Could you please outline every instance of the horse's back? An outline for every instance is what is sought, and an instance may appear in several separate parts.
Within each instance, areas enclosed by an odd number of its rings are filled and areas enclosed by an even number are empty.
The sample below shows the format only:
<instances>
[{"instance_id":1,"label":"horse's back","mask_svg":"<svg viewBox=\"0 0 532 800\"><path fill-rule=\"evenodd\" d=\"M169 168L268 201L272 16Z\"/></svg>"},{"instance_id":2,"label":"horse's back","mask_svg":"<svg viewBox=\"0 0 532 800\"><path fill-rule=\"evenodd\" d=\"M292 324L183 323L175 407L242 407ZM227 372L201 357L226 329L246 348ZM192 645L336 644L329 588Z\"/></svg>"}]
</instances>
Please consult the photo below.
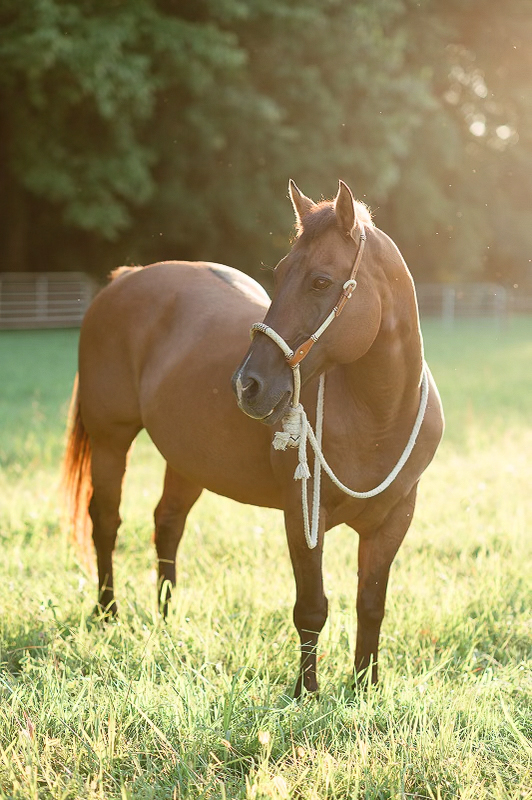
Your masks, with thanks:
<instances>
[{"instance_id":1,"label":"horse's back","mask_svg":"<svg viewBox=\"0 0 532 800\"><path fill-rule=\"evenodd\" d=\"M90 326L94 317L98 326L104 318L115 329L137 334L138 338L145 336L152 323L159 327L165 317L172 319L178 314L201 319L219 311L221 302L223 307L232 318L246 316L250 308L259 307L265 309L269 303L268 296L262 287L250 277L233 268L209 262L175 262L167 261L143 267L120 267L112 273L112 280L96 297L87 313L83 328Z\"/></svg>"},{"instance_id":2,"label":"horse's back","mask_svg":"<svg viewBox=\"0 0 532 800\"><path fill-rule=\"evenodd\" d=\"M163 352L170 345L169 336L179 330L179 348L172 347L172 357L181 357L188 340L198 347L198 339L209 334L214 327L231 341L239 337L242 326L248 331L248 321L263 313L270 300L260 285L239 271L226 266L205 262L162 262L142 268L120 268L114 271L111 282L98 294L88 310L81 329L80 355L83 359L94 353L99 361L100 353L105 350L108 362L112 360L113 353L118 352L120 360L124 360L125 348L132 366L138 372L148 351L153 355L153 349Z\"/></svg>"}]
</instances>

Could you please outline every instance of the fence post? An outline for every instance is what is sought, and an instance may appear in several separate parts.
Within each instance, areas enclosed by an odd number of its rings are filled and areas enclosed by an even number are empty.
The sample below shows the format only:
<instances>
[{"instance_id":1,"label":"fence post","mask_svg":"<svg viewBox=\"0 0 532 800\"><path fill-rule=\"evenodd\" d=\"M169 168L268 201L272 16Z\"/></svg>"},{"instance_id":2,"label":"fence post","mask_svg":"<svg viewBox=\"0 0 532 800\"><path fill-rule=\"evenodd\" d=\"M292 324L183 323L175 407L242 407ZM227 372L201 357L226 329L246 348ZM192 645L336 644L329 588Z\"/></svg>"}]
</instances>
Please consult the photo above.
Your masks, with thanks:
<instances>
[{"instance_id":1,"label":"fence post","mask_svg":"<svg viewBox=\"0 0 532 800\"><path fill-rule=\"evenodd\" d=\"M93 295L93 287L91 279L84 275L83 279L82 304L82 316L84 315L88 308L91 302Z\"/></svg>"},{"instance_id":2,"label":"fence post","mask_svg":"<svg viewBox=\"0 0 532 800\"><path fill-rule=\"evenodd\" d=\"M502 286L498 286L495 293L495 314L499 327L501 327L507 322L508 298L508 294L506 288Z\"/></svg>"},{"instance_id":3,"label":"fence post","mask_svg":"<svg viewBox=\"0 0 532 800\"><path fill-rule=\"evenodd\" d=\"M38 275L36 282L36 313L37 321L41 322L45 320L47 316L48 298L48 279L46 275Z\"/></svg>"},{"instance_id":4,"label":"fence post","mask_svg":"<svg viewBox=\"0 0 532 800\"><path fill-rule=\"evenodd\" d=\"M454 287L448 286L443 288L442 305L442 319L447 326L452 327L454 322L455 314L455 307L456 291Z\"/></svg>"}]
</instances>

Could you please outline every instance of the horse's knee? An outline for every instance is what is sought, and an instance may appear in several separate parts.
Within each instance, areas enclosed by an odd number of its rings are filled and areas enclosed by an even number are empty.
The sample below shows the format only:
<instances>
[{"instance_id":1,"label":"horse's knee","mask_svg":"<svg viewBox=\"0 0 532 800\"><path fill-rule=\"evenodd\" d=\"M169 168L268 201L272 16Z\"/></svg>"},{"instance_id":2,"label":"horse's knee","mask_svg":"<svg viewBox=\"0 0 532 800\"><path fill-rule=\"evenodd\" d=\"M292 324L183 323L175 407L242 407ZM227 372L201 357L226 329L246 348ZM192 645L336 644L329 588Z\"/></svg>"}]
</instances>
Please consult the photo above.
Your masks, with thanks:
<instances>
[{"instance_id":1,"label":"horse's knee","mask_svg":"<svg viewBox=\"0 0 532 800\"><path fill-rule=\"evenodd\" d=\"M182 533L188 513L202 492L201 488L191 485L172 473L167 472L164 492L154 512L155 531L154 535L155 543L176 540L178 543Z\"/></svg>"},{"instance_id":2,"label":"horse's knee","mask_svg":"<svg viewBox=\"0 0 532 800\"><path fill-rule=\"evenodd\" d=\"M384 597L380 592L370 591L366 589L359 592L357 600L357 616L360 622L366 625L376 626L381 624L384 617Z\"/></svg>"},{"instance_id":3,"label":"horse's knee","mask_svg":"<svg viewBox=\"0 0 532 800\"><path fill-rule=\"evenodd\" d=\"M308 604L297 602L295 603L293 616L295 627L303 638L305 633L314 634L319 634L323 628L327 619L328 613L328 601L324 594L317 604L310 608Z\"/></svg>"},{"instance_id":4,"label":"horse's knee","mask_svg":"<svg viewBox=\"0 0 532 800\"><path fill-rule=\"evenodd\" d=\"M183 534L188 513L200 495L202 488L191 484L170 471L167 472L163 494L154 512L154 542L159 558L175 560L176 552Z\"/></svg>"}]
</instances>

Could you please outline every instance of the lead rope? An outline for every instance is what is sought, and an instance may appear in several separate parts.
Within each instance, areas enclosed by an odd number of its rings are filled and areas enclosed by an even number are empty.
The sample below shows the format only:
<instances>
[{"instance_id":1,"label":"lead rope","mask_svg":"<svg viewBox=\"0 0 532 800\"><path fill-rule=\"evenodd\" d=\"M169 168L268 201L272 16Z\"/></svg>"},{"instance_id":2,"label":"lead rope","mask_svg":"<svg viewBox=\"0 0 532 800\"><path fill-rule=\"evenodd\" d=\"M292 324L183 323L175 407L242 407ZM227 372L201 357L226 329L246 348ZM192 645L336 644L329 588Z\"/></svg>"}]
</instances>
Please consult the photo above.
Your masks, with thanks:
<instances>
[{"instance_id":1,"label":"lead rope","mask_svg":"<svg viewBox=\"0 0 532 800\"><path fill-rule=\"evenodd\" d=\"M427 367L424 362L422 375L420 404L414 425L405 449L394 467L385 479L376 487L368 491L358 492L348 488L336 476L324 457L321 445L322 441L325 387L325 373L320 374L318 390L316 421L316 434L313 430L302 404L292 407L282 420L283 430L276 433L273 439L273 447L277 450L285 450L289 447L298 447L298 462L293 479L302 481L302 508L305 538L309 549L314 549L318 543L319 523L321 469L323 469L334 484L343 492L349 496L358 499L368 499L385 491L397 477L413 450L426 412L429 384ZM311 517L309 521L307 481L311 476L307 459L307 443L309 443L315 455L314 464L313 493Z\"/></svg>"}]
</instances>

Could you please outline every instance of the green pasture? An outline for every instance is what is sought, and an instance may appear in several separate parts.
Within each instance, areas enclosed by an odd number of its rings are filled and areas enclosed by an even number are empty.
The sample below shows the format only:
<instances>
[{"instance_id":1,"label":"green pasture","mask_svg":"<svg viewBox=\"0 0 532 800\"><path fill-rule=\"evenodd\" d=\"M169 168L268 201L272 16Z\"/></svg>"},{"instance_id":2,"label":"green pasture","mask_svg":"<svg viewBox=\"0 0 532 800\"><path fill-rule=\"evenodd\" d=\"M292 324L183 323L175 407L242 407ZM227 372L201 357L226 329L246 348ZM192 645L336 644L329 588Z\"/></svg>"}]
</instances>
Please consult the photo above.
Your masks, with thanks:
<instances>
[{"instance_id":1,"label":"green pasture","mask_svg":"<svg viewBox=\"0 0 532 800\"><path fill-rule=\"evenodd\" d=\"M393 566L381 647L381 684L369 692L352 693L349 686L355 638L356 538L347 528L330 532L326 545L325 576L331 614L320 641L320 698L289 699L298 661L296 637L291 620L294 590L280 513L242 506L205 493L192 512L180 555L179 586L167 625L156 614L151 515L161 487L162 463L145 436L135 445L125 489L116 581L121 621L102 627L89 619L95 598L95 581L79 559L62 526L58 482L66 416L76 364L76 331L0 333L0 798L139 798L233 798L294 800L415 798L479 800L532 799L532 319L518 318L501 328L490 322L459 322L452 330L433 320L424 325L426 354L441 391L447 418L446 440L422 482L416 520Z\"/></svg>"}]
</instances>

